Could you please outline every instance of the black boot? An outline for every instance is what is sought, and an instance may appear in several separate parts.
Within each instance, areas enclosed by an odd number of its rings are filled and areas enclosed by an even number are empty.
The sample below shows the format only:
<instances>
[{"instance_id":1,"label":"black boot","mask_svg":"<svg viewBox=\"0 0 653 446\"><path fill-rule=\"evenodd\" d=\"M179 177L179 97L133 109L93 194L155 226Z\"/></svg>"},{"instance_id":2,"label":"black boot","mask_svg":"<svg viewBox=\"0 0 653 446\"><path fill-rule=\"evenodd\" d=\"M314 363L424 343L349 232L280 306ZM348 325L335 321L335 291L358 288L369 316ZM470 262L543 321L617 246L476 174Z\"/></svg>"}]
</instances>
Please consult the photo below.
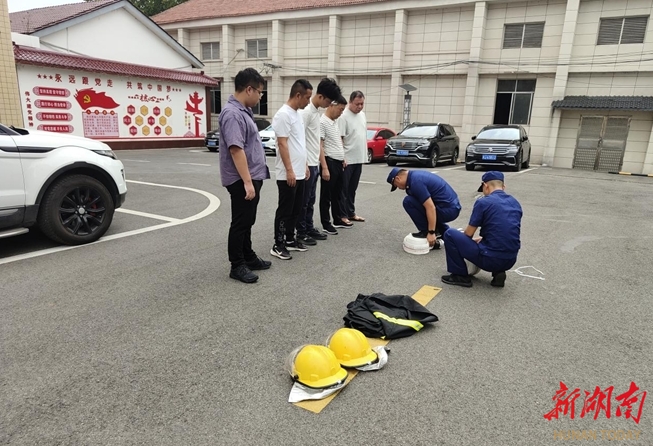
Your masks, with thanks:
<instances>
[{"instance_id":1,"label":"black boot","mask_svg":"<svg viewBox=\"0 0 653 446\"><path fill-rule=\"evenodd\" d=\"M492 273L493 278L491 282L491 286L498 287L504 287L505 282L506 278L506 273L502 271L503 272L496 272Z\"/></svg>"}]
</instances>

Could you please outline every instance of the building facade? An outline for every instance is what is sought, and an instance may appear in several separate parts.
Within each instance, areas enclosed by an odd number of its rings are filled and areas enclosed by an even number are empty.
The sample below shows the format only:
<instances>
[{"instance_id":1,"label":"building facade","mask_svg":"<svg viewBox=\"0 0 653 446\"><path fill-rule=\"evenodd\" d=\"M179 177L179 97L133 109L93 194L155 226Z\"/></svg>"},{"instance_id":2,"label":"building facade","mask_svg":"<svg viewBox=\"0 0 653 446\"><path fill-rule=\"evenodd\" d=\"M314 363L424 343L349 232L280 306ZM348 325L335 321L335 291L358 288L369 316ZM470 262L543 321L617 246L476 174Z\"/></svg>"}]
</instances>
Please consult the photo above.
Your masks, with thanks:
<instances>
[{"instance_id":1,"label":"building facade","mask_svg":"<svg viewBox=\"0 0 653 446\"><path fill-rule=\"evenodd\" d=\"M0 123L8 125L22 126L23 122L19 98L17 77L12 45L10 24L8 12L8 5L7 0L0 0Z\"/></svg>"},{"instance_id":2,"label":"building facade","mask_svg":"<svg viewBox=\"0 0 653 446\"><path fill-rule=\"evenodd\" d=\"M205 64L206 74L223 80L220 92L214 92L215 103L223 103L233 88L233 78L240 69L250 66L258 68L267 80L265 99L254 112L268 118L283 104L293 81L301 76L316 84L323 75L336 78L345 93L361 89L366 95L366 112L370 125L387 125L399 131L403 119L404 91L399 85L409 84L417 88L412 93L411 121L452 123L461 138L461 150L483 126L495 123L522 124L527 131L533 147L532 162L561 167L604 171L619 170L637 173L653 173L653 30L650 24L653 0L568 0L516 1L412 0L390 1L360 0L315 0L313 9L289 1L284 7L243 0L227 9L222 2L191 0L152 18Z\"/></svg>"}]
</instances>

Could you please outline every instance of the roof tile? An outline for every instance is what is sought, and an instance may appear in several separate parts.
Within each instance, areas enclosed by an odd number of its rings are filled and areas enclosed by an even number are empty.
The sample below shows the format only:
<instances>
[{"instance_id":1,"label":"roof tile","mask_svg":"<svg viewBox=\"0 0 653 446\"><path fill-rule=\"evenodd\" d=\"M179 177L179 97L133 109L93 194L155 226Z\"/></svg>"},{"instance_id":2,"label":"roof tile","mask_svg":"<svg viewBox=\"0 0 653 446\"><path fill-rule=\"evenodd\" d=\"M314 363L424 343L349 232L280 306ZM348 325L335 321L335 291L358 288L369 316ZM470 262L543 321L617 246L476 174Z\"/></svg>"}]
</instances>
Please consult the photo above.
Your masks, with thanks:
<instances>
[{"instance_id":1,"label":"roof tile","mask_svg":"<svg viewBox=\"0 0 653 446\"><path fill-rule=\"evenodd\" d=\"M565 109L598 109L621 110L646 111L653 111L653 97L649 96L565 96L563 100L553 101L552 108Z\"/></svg>"},{"instance_id":2,"label":"roof tile","mask_svg":"<svg viewBox=\"0 0 653 446\"><path fill-rule=\"evenodd\" d=\"M31 34L40 30L88 13L114 3L117 3L123 0L96 0L94 1L87 1L80 3L71 4L39 8L9 14L10 18L12 32L24 34Z\"/></svg>"},{"instance_id":3,"label":"roof tile","mask_svg":"<svg viewBox=\"0 0 653 446\"><path fill-rule=\"evenodd\" d=\"M102 73L145 78L211 86L219 84L215 79L200 73L186 71L166 69L132 64L108 60L92 58L49 51L29 47L14 45L14 55L17 64L44 66L86 71L94 73Z\"/></svg>"},{"instance_id":4,"label":"roof tile","mask_svg":"<svg viewBox=\"0 0 653 446\"><path fill-rule=\"evenodd\" d=\"M232 0L190 0L154 16L151 18L159 24L166 24L203 19L230 17L264 14L270 13L330 7L339 7L362 4L381 3L388 0L268 0L264 1L256 0L240 0L236 2Z\"/></svg>"}]
</instances>

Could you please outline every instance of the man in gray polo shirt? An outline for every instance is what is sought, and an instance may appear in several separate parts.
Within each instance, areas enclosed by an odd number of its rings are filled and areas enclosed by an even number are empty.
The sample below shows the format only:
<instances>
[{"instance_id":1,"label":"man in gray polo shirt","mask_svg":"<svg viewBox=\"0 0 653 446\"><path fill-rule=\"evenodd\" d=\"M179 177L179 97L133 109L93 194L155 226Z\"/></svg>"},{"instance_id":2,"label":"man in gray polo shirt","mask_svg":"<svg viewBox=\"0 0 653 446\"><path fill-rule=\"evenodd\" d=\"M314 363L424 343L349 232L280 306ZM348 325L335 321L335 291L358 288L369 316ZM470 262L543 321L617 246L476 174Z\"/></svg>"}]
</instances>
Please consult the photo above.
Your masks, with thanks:
<instances>
[{"instance_id":1,"label":"man in gray polo shirt","mask_svg":"<svg viewBox=\"0 0 653 446\"><path fill-rule=\"evenodd\" d=\"M257 207L260 197L260 191L264 180L271 177L267 166L265 153L251 109L260 101L265 82L261 75L253 68L246 68L238 73L235 78L236 92L231 96L219 115L220 137L219 148L221 181L230 193L232 218L228 239L228 252L231 265L230 277L245 283L257 282L258 276L251 270L262 270L270 268L271 262L261 259L252 248L251 229L256 220Z\"/></svg>"}]
</instances>

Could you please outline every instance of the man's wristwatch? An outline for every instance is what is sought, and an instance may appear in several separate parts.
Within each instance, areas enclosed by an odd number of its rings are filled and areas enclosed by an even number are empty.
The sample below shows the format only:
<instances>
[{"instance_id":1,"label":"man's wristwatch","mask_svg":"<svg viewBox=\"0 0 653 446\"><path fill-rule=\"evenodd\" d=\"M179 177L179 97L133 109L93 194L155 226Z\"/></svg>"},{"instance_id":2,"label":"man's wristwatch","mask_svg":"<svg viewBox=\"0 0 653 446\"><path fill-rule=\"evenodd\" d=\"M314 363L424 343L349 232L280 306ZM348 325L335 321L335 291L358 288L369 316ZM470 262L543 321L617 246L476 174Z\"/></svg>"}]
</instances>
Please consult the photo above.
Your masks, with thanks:
<instances>
[{"instance_id":1,"label":"man's wristwatch","mask_svg":"<svg viewBox=\"0 0 653 446\"><path fill-rule=\"evenodd\" d=\"M436 233L436 231L434 230L428 230L428 234L430 234L435 235Z\"/></svg>"}]
</instances>

